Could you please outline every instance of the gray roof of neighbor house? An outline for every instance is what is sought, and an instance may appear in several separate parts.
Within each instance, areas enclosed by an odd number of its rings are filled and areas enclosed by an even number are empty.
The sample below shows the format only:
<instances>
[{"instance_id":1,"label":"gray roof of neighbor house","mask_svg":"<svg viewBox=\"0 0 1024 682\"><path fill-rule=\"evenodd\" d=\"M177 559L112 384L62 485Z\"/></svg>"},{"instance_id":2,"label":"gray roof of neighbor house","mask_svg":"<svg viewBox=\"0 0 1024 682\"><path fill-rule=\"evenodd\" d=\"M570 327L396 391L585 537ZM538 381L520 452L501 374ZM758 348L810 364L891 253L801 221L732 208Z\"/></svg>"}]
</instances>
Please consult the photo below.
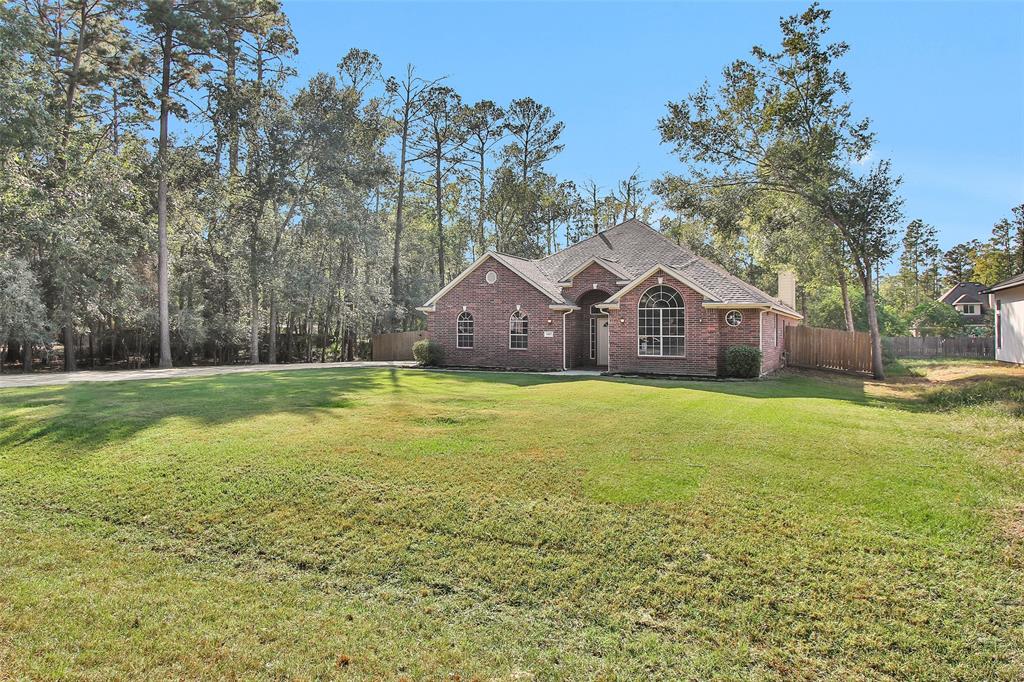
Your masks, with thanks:
<instances>
[{"instance_id":1,"label":"gray roof of neighbor house","mask_svg":"<svg viewBox=\"0 0 1024 682\"><path fill-rule=\"evenodd\" d=\"M984 293L991 293L1000 290L1014 287L1024 285L1024 272L1022 272L1008 279L998 283L987 289Z\"/></svg>"},{"instance_id":2,"label":"gray roof of neighbor house","mask_svg":"<svg viewBox=\"0 0 1024 682\"><path fill-rule=\"evenodd\" d=\"M985 286L979 283L973 282L961 282L947 290L938 300L951 305L968 303L979 304L985 304L985 298L984 294Z\"/></svg>"},{"instance_id":3,"label":"gray roof of neighbor house","mask_svg":"<svg viewBox=\"0 0 1024 682\"><path fill-rule=\"evenodd\" d=\"M565 281L584 265L594 259L625 280L634 279L643 275L656 266L664 266L686 278L709 294L717 303L743 305L765 305L799 317L798 313L775 298L738 278L719 266L678 244L645 223L634 219L618 224L549 256L536 260L528 260L500 253L491 255L548 295L557 303L571 304L562 295L557 283ZM432 298L428 305L440 297L441 291Z\"/></svg>"}]
</instances>

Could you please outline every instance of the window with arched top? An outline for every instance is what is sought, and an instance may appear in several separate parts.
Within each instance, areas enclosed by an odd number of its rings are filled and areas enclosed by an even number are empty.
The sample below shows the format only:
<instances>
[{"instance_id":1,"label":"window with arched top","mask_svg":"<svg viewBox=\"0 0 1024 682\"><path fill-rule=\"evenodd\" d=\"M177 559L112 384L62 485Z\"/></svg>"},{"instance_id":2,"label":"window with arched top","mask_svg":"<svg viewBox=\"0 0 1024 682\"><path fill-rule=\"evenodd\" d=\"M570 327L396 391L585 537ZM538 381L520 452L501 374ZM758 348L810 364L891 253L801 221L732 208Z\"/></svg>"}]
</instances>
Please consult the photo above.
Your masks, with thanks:
<instances>
[{"instance_id":1,"label":"window with arched top","mask_svg":"<svg viewBox=\"0 0 1024 682\"><path fill-rule=\"evenodd\" d=\"M685 332L684 327L684 302L678 291L666 285L657 285L647 290L640 298L638 309L638 355L646 356L680 357L684 355Z\"/></svg>"},{"instance_id":2,"label":"window with arched top","mask_svg":"<svg viewBox=\"0 0 1024 682\"><path fill-rule=\"evenodd\" d=\"M509 328L509 349L528 349L528 316L520 310L516 310L510 317Z\"/></svg>"},{"instance_id":3,"label":"window with arched top","mask_svg":"<svg viewBox=\"0 0 1024 682\"><path fill-rule=\"evenodd\" d=\"M465 311L460 313L457 319L457 348L461 348L470 349L474 347L474 319L471 313Z\"/></svg>"}]
</instances>

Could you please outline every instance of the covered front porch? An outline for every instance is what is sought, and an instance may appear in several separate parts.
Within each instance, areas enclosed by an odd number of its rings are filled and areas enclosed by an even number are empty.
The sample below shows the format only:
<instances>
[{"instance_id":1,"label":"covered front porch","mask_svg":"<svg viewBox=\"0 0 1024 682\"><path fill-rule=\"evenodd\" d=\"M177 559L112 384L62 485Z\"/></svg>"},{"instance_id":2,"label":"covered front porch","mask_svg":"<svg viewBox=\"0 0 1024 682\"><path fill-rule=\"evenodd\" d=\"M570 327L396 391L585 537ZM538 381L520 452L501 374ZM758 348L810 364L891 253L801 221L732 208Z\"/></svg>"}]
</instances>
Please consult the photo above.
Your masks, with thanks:
<instances>
[{"instance_id":1,"label":"covered front porch","mask_svg":"<svg viewBox=\"0 0 1024 682\"><path fill-rule=\"evenodd\" d=\"M575 370L606 371L608 367L608 351L609 315L604 311L597 309L595 305L607 299L611 294L603 289L592 289L581 295L575 303L580 308L567 315L566 334L566 369Z\"/></svg>"}]
</instances>

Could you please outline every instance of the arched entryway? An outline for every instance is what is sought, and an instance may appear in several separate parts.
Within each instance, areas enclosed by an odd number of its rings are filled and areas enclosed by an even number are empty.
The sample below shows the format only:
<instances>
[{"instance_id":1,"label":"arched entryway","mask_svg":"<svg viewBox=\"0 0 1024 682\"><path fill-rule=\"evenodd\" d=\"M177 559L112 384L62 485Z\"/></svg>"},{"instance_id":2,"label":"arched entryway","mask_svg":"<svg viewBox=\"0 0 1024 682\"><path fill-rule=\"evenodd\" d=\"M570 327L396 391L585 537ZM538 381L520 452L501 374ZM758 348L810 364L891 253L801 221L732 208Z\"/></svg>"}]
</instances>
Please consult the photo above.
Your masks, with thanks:
<instances>
[{"instance_id":1,"label":"arched entryway","mask_svg":"<svg viewBox=\"0 0 1024 682\"><path fill-rule=\"evenodd\" d=\"M609 298L611 294L601 289L591 289L577 298L576 304L580 309L571 314L572 321L568 329L570 333L567 342L569 349L569 367L577 369L586 368L594 368L603 369L607 367L608 339L609 326L607 313L595 308L595 304L600 303Z\"/></svg>"}]
</instances>

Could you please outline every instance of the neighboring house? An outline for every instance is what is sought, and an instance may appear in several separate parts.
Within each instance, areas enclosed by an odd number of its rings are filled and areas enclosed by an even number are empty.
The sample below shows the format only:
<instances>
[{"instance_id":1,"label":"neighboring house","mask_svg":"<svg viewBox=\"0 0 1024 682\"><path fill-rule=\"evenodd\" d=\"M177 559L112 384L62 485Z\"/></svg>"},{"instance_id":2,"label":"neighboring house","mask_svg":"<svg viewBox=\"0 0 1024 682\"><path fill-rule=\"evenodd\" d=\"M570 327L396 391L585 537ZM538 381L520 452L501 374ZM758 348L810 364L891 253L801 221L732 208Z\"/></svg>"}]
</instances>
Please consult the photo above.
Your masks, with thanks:
<instances>
[{"instance_id":1,"label":"neighboring house","mask_svg":"<svg viewBox=\"0 0 1024 682\"><path fill-rule=\"evenodd\" d=\"M418 309L428 314L428 336L443 347L445 366L554 370L594 367L614 373L721 376L725 349L733 345L749 345L763 350L762 373L772 372L782 366L785 331L803 318L795 309L795 280L791 274L780 275L781 301L753 287L638 220L626 221L543 259L529 260L494 252L484 254Z\"/></svg>"},{"instance_id":2,"label":"neighboring house","mask_svg":"<svg viewBox=\"0 0 1024 682\"><path fill-rule=\"evenodd\" d=\"M966 326L975 326L984 325L987 333L988 323L986 316L990 309L988 295L984 293L985 285L973 282L963 282L954 286L944 293L938 300L954 307L961 315Z\"/></svg>"},{"instance_id":3,"label":"neighboring house","mask_svg":"<svg viewBox=\"0 0 1024 682\"><path fill-rule=\"evenodd\" d=\"M1016 276L999 283L986 290L985 294L991 296L994 313L995 355L996 360L1024 365L1024 271Z\"/></svg>"}]
</instances>

